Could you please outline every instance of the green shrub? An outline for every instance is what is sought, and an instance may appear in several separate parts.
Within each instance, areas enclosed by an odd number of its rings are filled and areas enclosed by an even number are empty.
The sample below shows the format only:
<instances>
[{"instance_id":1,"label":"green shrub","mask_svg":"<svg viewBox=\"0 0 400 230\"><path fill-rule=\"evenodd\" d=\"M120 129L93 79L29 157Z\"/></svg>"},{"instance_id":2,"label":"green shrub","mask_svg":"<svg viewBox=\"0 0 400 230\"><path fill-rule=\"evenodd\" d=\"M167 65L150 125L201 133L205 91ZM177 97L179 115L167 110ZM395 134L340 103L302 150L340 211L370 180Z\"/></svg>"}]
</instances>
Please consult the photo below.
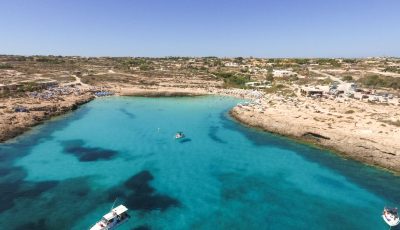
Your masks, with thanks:
<instances>
[{"instance_id":1,"label":"green shrub","mask_svg":"<svg viewBox=\"0 0 400 230\"><path fill-rule=\"evenodd\" d=\"M140 65L139 69L142 71L152 70L155 68L152 66L147 64L144 64Z\"/></svg>"},{"instance_id":2,"label":"green shrub","mask_svg":"<svg viewBox=\"0 0 400 230\"><path fill-rule=\"evenodd\" d=\"M293 63L294 62L300 65L307 64L308 64L309 60L310 59L302 59L296 58L298 59L293 59Z\"/></svg>"},{"instance_id":3,"label":"green shrub","mask_svg":"<svg viewBox=\"0 0 400 230\"><path fill-rule=\"evenodd\" d=\"M250 78L246 76L233 73L225 72L218 72L213 74L217 75L216 76L223 79L226 86L239 87L239 88L244 87L246 82L249 82Z\"/></svg>"},{"instance_id":4,"label":"green shrub","mask_svg":"<svg viewBox=\"0 0 400 230\"><path fill-rule=\"evenodd\" d=\"M342 79L344 81L353 81L353 77L348 75L347 76L343 76Z\"/></svg>"},{"instance_id":5,"label":"green shrub","mask_svg":"<svg viewBox=\"0 0 400 230\"><path fill-rule=\"evenodd\" d=\"M386 72L389 72L400 73L400 67L390 66L392 67L387 67L382 71Z\"/></svg>"},{"instance_id":6,"label":"green shrub","mask_svg":"<svg viewBox=\"0 0 400 230\"><path fill-rule=\"evenodd\" d=\"M36 62L40 62L52 64L60 64L66 62L62 59L58 59L60 58L54 57L40 56L40 57L35 58Z\"/></svg>"},{"instance_id":7,"label":"green shrub","mask_svg":"<svg viewBox=\"0 0 400 230\"><path fill-rule=\"evenodd\" d=\"M321 59L317 59L316 62L317 63L320 65L328 64L333 66L336 67L340 67L341 65L336 59L322 58Z\"/></svg>"},{"instance_id":8,"label":"green shrub","mask_svg":"<svg viewBox=\"0 0 400 230\"><path fill-rule=\"evenodd\" d=\"M392 77L388 76L370 75L363 78L359 79L359 82L364 85L370 87L374 88L378 87L382 87L396 89L400 89L400 78L399 78Z\"/></svg>"},{"instance_id":9,"label":"green shrub","mask_svg":"<svg viewBox=\"0 0 400 230\"><path fill-rule=\"evenodd\" d=\"M359 61L356 59L343 59L343 62L348 63L356 63Z\"/></svg>"},{"instance_id":10,"label":"green shrub","mask_svg":"<svg viewBox=\"0 0 400 230\"><path fill-rule=\"evenodd\" d=\"M7 63L0 63L0 69L9 69L13 68L13 66Z\"/></svg>"}]
</instances>

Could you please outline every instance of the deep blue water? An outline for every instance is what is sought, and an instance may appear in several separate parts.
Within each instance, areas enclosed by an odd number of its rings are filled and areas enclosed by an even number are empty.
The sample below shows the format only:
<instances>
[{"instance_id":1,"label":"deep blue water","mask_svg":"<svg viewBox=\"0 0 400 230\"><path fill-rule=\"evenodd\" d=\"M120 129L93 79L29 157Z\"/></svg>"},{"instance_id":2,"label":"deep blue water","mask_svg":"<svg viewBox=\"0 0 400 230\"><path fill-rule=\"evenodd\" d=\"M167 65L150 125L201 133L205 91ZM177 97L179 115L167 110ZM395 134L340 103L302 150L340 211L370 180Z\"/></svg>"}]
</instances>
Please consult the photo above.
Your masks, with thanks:
<instances>
[{"instance_id":1,"label":"deep blue water","mask_svg":"<svg viewBox=\"0 0 400 230\"><path fill-rule=\"evenodd\" d=\"M0 229L87 229L109 210L114 200L127 206L132 219L119 230L142 229L387 229L380 216L383 206L400 204L400 178L386 172L352 161L343 159L329 152L294 142L288 139L245 127L232 120L228 114L229 109L239 101L233 98L211 97L179 98L146 98L113 97L99 99L83 106L74 112L53 120L8 143L0 145ZM173 137L176 131L184 131L186 139L176 141Z\"/></svg>"}]
</instances>

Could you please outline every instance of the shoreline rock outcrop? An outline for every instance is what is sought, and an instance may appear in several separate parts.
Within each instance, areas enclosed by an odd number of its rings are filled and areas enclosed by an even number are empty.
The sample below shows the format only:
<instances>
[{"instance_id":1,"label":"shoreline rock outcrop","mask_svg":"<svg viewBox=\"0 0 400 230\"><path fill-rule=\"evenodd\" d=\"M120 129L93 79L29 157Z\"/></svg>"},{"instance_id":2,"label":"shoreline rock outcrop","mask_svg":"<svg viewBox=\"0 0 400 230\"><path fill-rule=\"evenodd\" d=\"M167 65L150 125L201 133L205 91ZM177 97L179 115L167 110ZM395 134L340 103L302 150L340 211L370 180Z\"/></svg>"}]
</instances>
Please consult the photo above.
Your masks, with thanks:
<instances>
[{"instance_id":1,"label":"shoreline rock outcrop","mask_svg":"<svg viewBox=\"0 0 400 230\"><path fill-rule=\"evenodd\" d=\"M25 105L29 112L24 112L16 113L11 111L3 112L0 122L0 142L4 142L20 135L29 130L33 127L42 123L45 121L57 116L64 114L77 109L81 105L89 102L95 98L92 94L85 94L78 96L68 96L64 99L60 101L35 104L36 103L29 103L29 99L25 100Z\"/></svg>"},{"instance_id":2,"label":"shoreline rock outcrop","mask_svg":"<svg viewBox=\"0 0 400 230\"><path fill-rule=\"evenodd\" d=\"M400 174L400 144L394 140L381 140L376 137L370 138L366 138L361 135L357 135L356 133L342 132L338 129L327 129L323 126L316 126L315 124L298 119L293 119L284 115L276 116L277 114L266 112L262 113L237 106L230 111L231 116L238 121L248 126L258 128L263 130L269 132L285 136L316 145L325 148L333 150L342 156L349 158L368 164L384 168Z\"/></svg>"}]
</instances>

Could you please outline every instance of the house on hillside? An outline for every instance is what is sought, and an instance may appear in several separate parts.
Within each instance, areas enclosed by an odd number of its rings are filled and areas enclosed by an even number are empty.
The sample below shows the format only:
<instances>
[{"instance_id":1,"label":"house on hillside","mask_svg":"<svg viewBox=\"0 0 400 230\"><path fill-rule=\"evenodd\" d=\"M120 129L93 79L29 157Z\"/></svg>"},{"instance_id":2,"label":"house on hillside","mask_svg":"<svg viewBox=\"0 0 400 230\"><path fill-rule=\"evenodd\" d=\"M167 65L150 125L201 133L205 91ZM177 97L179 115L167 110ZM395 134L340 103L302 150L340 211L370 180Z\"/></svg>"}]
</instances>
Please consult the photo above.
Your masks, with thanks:
<instances>
[{"instance_id":1,"label":"house on hillside","mask_svg":"<svg viewBox=\"0 0 400 230\"><path fill-rule=\"evenodd\" d=\"M271 86L269 81L263 80L265 81L249 82L248 82L244 84L248 87L261 89L266 88L270 88Z\"/></svg>"},{"instance_id":2,"label":"house on hillside","mask_svg":"<svg viewBox=\"0 0 400 230\"><path fill-rule=\"evenodd\" d=\"M284 77L297 76L297 73L293 72L294 71L284 70L273 70L273 76L276 77Z\"/></svg>"},{"instance_id":3,"label":"house on hillside","mask_svg":"<svg viewBox=\"0 0 400 230\"><path fill-rule=\"evenodd\" d=\"M358 86L354 83L342 83L338 85L337 86L337 90L339 91L343 91L345 93L352 92L356 91L357 87Z\"/></svg>"},{"instance_id":4,"label":"house on hillside","mask_svg":"<svg viewBox=\"0 0 400 230\"><path fill-rule=\"evenodd\" d=\"M300 88L300 91L301 95L309 97L320 96L322 96L324 92L324 90L317 87L304 86Z\"/></svg>"},{"instance_id":5,"label":"house on hillside","mask_svg":"<svg viewBox=\"0 0 400 230\"><path fill-rule=\"evenodd\" d=\"M227 67L239 67L239 64L234 62L228 62L224 64L226 68Z\"/></svg>"}]
</instances>

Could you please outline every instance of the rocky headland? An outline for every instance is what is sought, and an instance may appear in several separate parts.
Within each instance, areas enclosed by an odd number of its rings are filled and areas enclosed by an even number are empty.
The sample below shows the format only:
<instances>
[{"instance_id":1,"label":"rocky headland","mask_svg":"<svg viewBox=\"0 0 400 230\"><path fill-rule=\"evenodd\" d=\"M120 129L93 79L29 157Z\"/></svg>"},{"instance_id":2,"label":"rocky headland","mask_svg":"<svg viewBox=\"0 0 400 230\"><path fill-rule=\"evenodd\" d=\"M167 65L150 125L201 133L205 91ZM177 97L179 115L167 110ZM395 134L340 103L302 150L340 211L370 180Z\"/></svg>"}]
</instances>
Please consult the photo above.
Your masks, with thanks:
<instances>
[{"instance_id":1,"label":"rocky headland","mask_svg":"<svg viewBox=\"0 0 400 230\"><path fill-rule=\"evenodd\" d=\"M246 105L239 105L233 108L230 112L231 116L237 120L249 126L259 128L266 131L290 137L303 141L315 144L322 147L334 150L343 156L363 162L372 165L385 168L398 173L400 172L400 129L394 121L399 118L398 108L395 106L370 104L367 106L362 102L352 101L354 102L341 103L325 100L318 101L306 98L300 99L299 98L287 99L276 97L270 97L269 99L258 103Z\"/></svg>"},{"instance_id":2,"label":"rocky headland","mask_svg":"<svg viewBox=\"0 0 400 230\"><path fill-rule=\"evenodd\" d=\"M58 99L43 101L26 97L7 99L1 100L0 107L0 142L3 142L24 133L32 127L42 123L50 118L75 110L81 105L93 100L95 98L91 93L86 93L81 95L68 95Z\"/></svg>"}]
</instances>

